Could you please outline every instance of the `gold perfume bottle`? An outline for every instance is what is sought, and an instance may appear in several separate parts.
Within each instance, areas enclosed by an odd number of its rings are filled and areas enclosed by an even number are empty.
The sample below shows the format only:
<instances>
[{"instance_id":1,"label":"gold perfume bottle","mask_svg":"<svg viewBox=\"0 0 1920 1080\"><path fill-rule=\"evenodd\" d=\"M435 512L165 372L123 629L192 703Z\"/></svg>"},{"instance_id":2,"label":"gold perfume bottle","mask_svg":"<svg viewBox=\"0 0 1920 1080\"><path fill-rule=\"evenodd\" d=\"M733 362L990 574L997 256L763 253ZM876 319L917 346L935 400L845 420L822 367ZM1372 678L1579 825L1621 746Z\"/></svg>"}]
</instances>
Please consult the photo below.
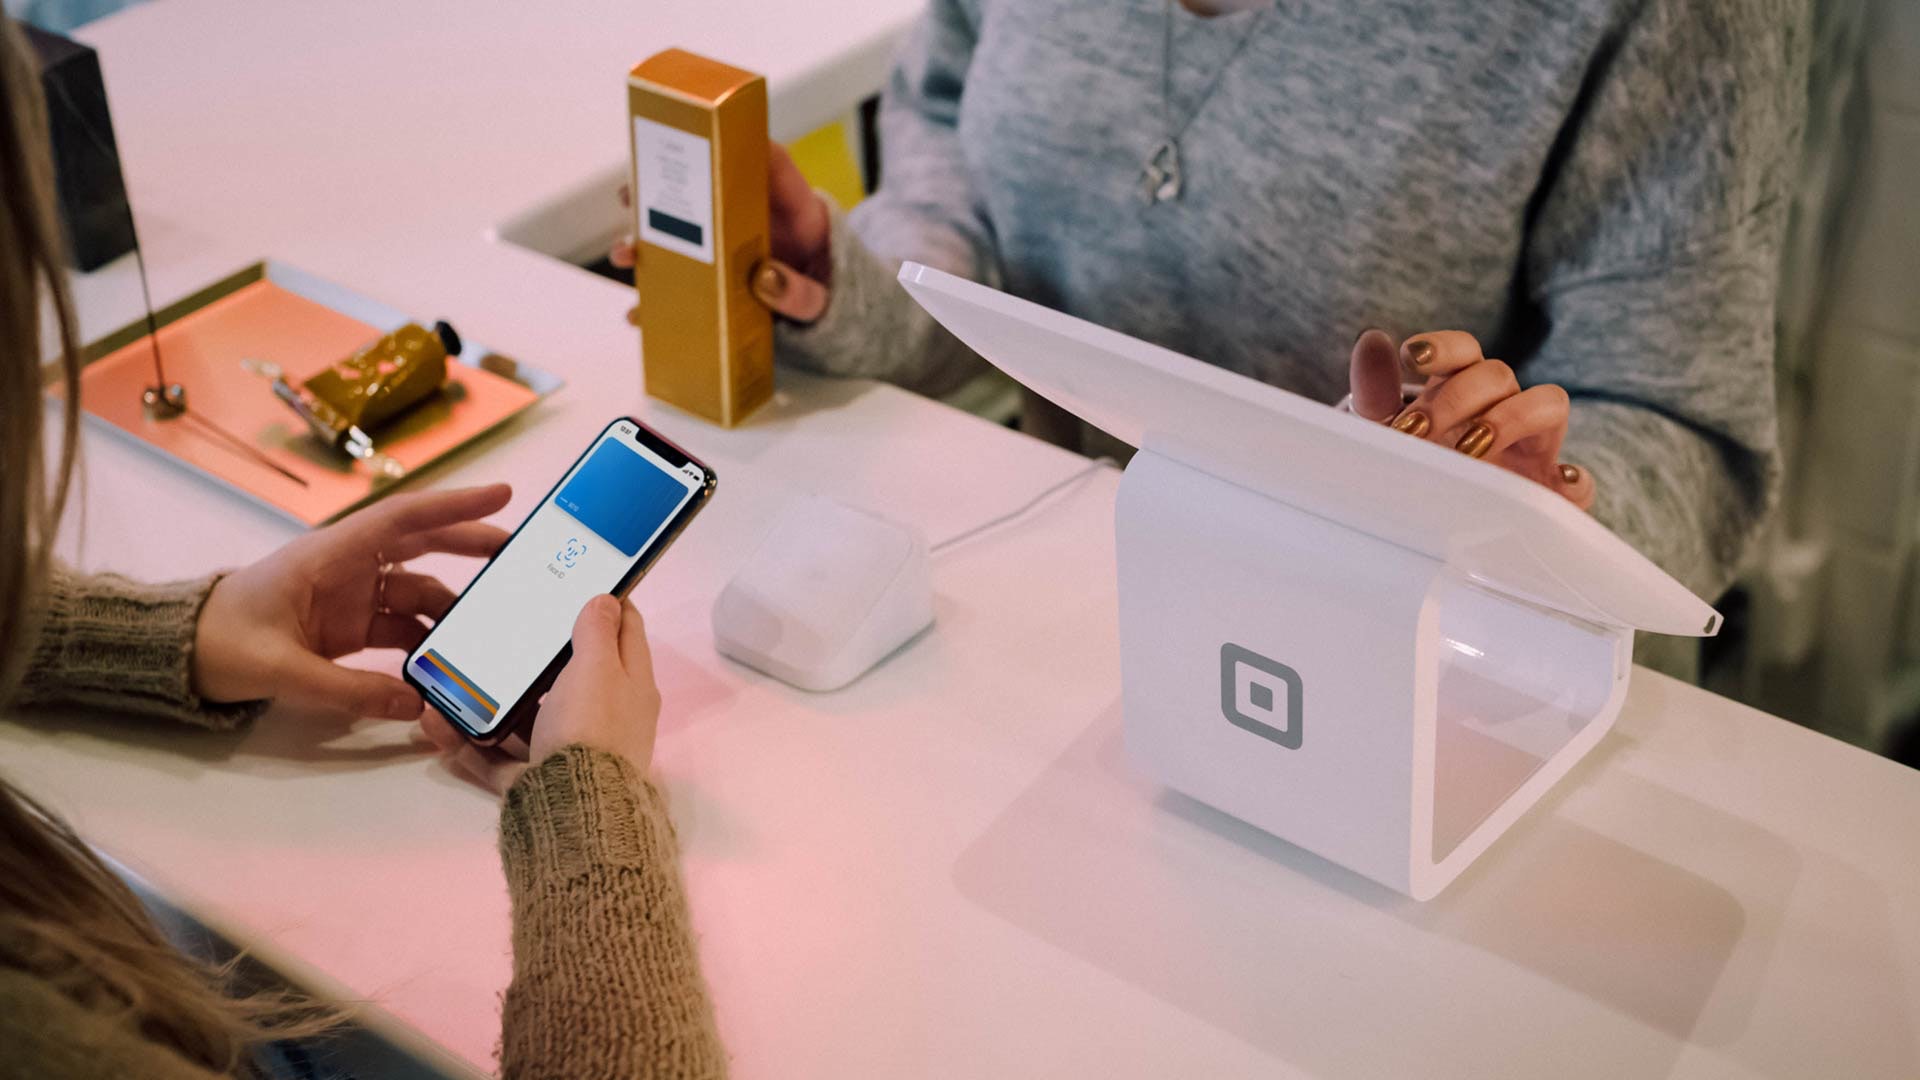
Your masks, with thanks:
<instances>
[{"instance_id":1,"label":"gold perfume bottle","mask_svg":"<svg viewBox=\"0 0 1920 1080\"><path fill-rule=\"evenodd\" d=\"M767 94L763 77L678 49L666 50L636 65L630 73L628 95L632 141L636 268L646 393L722 426L733 427L771 397L773 388L772 315L750 292L750 275L769 252Z\"/></svg>"}]
</instances>

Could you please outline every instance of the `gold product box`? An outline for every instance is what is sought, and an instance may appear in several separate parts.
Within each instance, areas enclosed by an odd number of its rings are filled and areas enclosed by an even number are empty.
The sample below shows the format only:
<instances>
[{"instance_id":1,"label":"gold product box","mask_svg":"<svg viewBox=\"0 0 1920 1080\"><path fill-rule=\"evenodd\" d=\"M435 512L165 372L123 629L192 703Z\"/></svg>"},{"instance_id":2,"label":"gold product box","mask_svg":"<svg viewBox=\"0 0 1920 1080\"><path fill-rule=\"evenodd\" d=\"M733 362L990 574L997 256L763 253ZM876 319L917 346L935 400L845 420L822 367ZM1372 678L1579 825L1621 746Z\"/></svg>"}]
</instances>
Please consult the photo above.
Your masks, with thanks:
<instances>
[{"instance_id":1,"label":"gold product box","mask_svg":"<svg viewBox=\"0 0 1920 1080\"><path fill-rule=\"evenodd\" d=\"M773 331L771 314L750 292L751 271L769 252L767 92L764 77L678 49L669 49L634 66L629 77L638 294L645 389L649 395L726 427L737 425L773 394Z\"/></svg>"}]
</instances>

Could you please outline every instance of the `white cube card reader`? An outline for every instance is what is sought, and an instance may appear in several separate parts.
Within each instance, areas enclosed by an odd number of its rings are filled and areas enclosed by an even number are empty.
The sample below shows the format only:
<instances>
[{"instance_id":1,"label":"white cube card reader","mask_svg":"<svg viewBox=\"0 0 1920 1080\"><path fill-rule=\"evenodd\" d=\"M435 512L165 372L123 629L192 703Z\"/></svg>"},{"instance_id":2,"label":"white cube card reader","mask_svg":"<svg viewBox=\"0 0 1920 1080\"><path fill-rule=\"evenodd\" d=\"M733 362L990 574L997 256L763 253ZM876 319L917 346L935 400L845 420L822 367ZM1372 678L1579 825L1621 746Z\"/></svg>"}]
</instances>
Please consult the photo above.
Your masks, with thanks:
<instances>
[{"instance_id":1,"label":"white cube card reader","mask_svg":"<svg viewBox=\"0 0 1920 1080\"><path fill-rule=\"evenodd\" d=\"M1555 492L1501 469L1280 389L918 264L906 263L899 279L919 303L967 345L1029 388L1138 449L1118 488L1116 522L1123 713L1128 756L1156 780L1420 901L1433 897L1479 856L1601 739L1617 717L1629 684L1634 629L1701 637L1718 631L1719 614L1636 550Z\"/></svg>"},{"instance_id":2,"label":"white cube card reader","mask_svg":"<svg viewBox=\"0 0 1920 1080\"><path fill-rule=\"evenodd\" d=\"M935 621L928 542L920 530L824 497L804 494L786 504L757 548L717 597L711 615L716 648L724 655L804 690L823 692L846 686L925 630Z\"/></svg>"}]
</instances>

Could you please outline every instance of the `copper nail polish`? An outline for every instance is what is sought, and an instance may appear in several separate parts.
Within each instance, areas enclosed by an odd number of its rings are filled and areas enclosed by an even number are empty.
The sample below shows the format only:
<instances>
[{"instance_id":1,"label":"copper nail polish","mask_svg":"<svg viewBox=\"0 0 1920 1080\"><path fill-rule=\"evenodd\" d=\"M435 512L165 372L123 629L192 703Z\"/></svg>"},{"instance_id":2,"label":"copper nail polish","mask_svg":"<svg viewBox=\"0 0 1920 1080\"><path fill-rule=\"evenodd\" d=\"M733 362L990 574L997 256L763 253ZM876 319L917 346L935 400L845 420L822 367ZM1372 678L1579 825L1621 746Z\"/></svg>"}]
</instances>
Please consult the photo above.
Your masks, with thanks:
<instances>
[{"instance_id":1,"label":"copper nail polish","mask_svg":"<svg viewBox=\"0 0 1920 1080\"><path fill-rule=\"evenodd\" d=\"M1431 363L1437 353L1435 347L1430 341L1416 340L1406 345L1406 351L1409 364L1416 369L1421 369Z\"/></svg>"},{"instance_id":2,"label":"copper nail polish","mask_svg":"<svg viewBox=\"0 0 1920 1080\"><path fill-rule=\"evenodd\" d=\"M1456 449L1472 458L1481 458L1490 450L1494 437L1494 433L1490 426L1480 421L1475 421L1461 437L1456 444Z\"/></svg>"},{"instance_id":3,"label":"copper nail polish","mask_svg":"<svg viewBox=\"0 0 1920 1080\"><path fill-rule=\"evenodd\" d=\"M1431 429L1431 419L1424 413L1416 410L1407 410L1392 422L1393 429L1418 438L1424 438Z\"/></svg>"},{"instance_id":4,"label":"copper nail polish","mask_svg":"<svg viewBox=\"0 0 1920 1080\"><path fill-rule=\"evenodd\" d=\"M1562 480L1569 485L1576 484L1581 480L1581 471L1577 466L1562 463L1558 467Z\"/></svg>"},{"instance_id":5,"label":"copper nail polish","mask_svg":"<svg viewBox=\"0 0 1920 1080\"><path fill-rule=\"evenodd\" d=\"M755 293L767 301L776 301L785 295L788 285L786 277L779 267L769 264L761 266L755 275L754 288Z\"/></svg>"}]
</instances>

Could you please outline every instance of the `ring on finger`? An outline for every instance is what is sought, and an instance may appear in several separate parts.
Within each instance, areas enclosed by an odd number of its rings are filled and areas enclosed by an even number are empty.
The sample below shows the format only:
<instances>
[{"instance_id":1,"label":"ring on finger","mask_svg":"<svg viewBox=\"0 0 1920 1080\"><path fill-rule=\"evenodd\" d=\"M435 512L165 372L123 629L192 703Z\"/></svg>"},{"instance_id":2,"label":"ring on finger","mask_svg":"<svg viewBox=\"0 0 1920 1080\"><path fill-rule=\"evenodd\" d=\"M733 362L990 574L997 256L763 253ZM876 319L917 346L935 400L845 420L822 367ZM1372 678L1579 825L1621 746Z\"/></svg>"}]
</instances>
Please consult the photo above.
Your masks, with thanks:
<instances>
[{"instance_id":1,"label":"ring on finger","mask_svg":"<svg viewBox=\"0 0 1920 1080\"><path fill-rule=\"evenodd\" d=\"M376 553L377 568L375 605L376 613L387 614L391 610L387 602L388 582L396 564L386 559L383 553Z\"/></svg>"}]
</instances>

